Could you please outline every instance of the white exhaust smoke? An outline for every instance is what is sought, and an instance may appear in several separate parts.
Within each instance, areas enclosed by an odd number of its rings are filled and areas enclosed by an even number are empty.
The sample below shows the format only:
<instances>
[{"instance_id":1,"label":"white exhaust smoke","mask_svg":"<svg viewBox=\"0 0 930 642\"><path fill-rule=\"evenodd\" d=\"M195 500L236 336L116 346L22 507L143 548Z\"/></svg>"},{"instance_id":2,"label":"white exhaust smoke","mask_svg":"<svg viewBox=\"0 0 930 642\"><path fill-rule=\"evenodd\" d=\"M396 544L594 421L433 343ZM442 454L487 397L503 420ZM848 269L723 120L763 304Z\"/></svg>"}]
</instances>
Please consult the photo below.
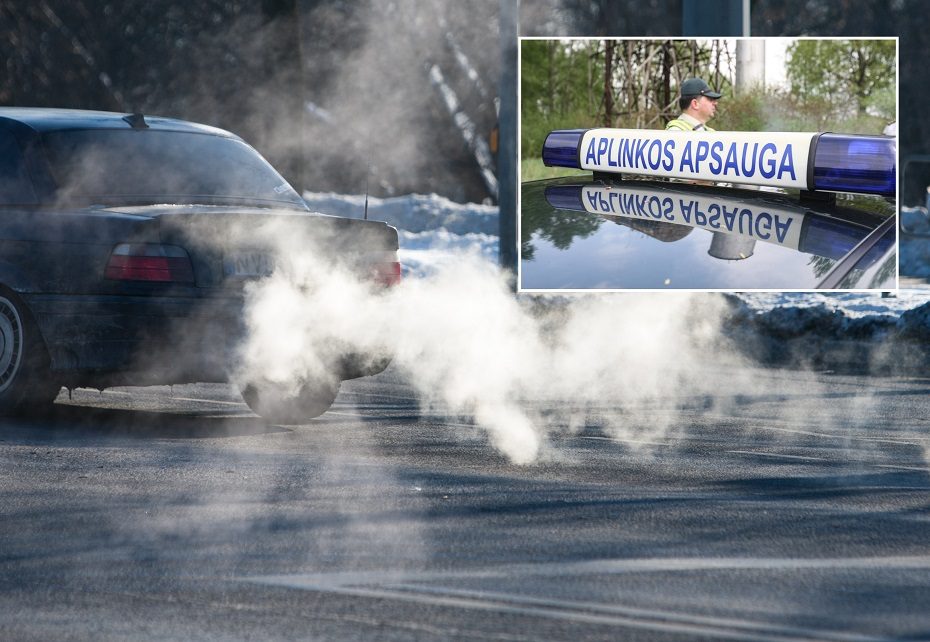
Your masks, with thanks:
<instances>
[{"instance_id":1,"label":"white exhaust smoke","mask_svg":"<svg viewBox=\"0 0 930 642\"><path fill-rule=\"evenodd\" d=\"M449 414L469 417L488 434L493 445L514 463L526 464L539 458L549 432L583 425L588 414L604 408L633 407L690 391L698 393L709 385L690 375L708 345L716 341L721 298L678 294L578 297L559 304L529 300L521 302L510 290L504 275L487 261L468 253L454 256L428 278L410 279L385 291L377 290L300 239L288 238L279 249L280 256L298 257L281 265L272 276L251 284L247 291L248 333L237 378L240 385L259 379L294 388L326 375L328 366L343 352L393 356L393 366L403 372L425 401ZM655 418L649 429L659 433L668 427L670 419ZM627 426L603 426L611 434L629 434Z\"/></svg>"}]
</instances>

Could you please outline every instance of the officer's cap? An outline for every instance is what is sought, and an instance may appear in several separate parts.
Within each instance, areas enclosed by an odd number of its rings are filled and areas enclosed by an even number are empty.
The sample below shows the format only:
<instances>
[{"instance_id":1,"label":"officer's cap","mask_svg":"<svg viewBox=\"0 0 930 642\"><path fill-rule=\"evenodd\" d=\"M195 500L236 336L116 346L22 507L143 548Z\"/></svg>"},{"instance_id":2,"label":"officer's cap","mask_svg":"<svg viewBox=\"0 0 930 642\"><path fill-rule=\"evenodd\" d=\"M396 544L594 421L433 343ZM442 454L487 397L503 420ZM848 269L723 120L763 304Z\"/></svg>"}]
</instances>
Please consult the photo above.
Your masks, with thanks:
<instances>
[{"instance_id":1,"label":"officer's cap","mask_svg":"<svg viewBox=\"0 0 930 642\"><path fill-rule=\"evenodd\" d=\"M690 97L705 96L714 99L719 99L723 94L712 90L706 82L700 78L688 78L681 83L681 97Z\"/></svg>"}]
</instances>

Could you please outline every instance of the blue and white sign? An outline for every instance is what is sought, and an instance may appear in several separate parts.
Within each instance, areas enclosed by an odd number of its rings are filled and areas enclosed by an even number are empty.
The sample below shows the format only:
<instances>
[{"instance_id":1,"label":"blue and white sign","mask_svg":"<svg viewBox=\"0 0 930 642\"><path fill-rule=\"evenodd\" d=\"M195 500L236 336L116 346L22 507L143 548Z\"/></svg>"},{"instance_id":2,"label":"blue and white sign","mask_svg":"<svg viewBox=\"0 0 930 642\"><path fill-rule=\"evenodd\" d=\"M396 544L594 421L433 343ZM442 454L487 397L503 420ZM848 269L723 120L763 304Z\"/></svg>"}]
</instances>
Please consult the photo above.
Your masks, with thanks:
<instances>
[{"instance_id":1,"label":"blue and white sign","mask_svg":"<svg viewBox=\"0 0 930 642\"><path fill-rule=\"evenodd\" d=\"M585 130L578 149L580 168L595 171L618 172L675 178L808 189L808 158L814 133L706 132L673 132L648 130L604 129Z\"/></svg>"},{"instance_id":2,"label":"blue and white sign","mask_svg":"<svg viewBox=\"0 0 930 642\"><path fill-rule=\"evenodd\" d=\"M897 140L890 137L826 133L748 132L692 132L615 129L573 129L551 131L543 145L542 156L545 166L585 169L601 172L780 187L791 187L806 190L874 194L890 197L897 195Z\"/></svg>"}]
</instances>

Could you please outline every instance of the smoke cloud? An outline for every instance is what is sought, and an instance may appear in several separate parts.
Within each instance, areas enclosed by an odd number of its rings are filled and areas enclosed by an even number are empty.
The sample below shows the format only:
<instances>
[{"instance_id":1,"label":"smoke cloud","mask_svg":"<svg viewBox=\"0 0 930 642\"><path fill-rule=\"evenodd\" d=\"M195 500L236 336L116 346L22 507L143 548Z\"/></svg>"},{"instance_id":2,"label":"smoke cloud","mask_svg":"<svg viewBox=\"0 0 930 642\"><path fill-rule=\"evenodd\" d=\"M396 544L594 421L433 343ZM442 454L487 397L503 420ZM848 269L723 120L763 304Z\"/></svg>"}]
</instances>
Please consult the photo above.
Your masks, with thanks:
<instances>
[{"instance_id":1,"label":"smoke cloud","mask_svg":"<svg viewBox=\"0 0 930 642\"><path fill-rule=\"evenodd\" d=\"M247 290L247 336L236 378L241 387L259 379L296 391L307 382L323 381L342 352L357 353L374 359L386 354L418 390L425 403L452 415L467 417L488 434L491 443L514 463L525 464L540 458L550 433L576 430L605 408L640 408L672 395L701 394L711 384L693 374L710 348L720 343L719 324L723 303L719 297L678 294L519 299L513 295L505 275L485 260L469 254L454 255L430 277L409 280L386 290L374 288L347 266L336 264L324 251L308 251L311 242L291 236L280 237L279 266L271 276L251 284ZM667 430L674 418L655 416L646 427L619 424L616 418L601 427L610 434L628 436L644 430L657 435Z\"/></svg>"}]
</instances>

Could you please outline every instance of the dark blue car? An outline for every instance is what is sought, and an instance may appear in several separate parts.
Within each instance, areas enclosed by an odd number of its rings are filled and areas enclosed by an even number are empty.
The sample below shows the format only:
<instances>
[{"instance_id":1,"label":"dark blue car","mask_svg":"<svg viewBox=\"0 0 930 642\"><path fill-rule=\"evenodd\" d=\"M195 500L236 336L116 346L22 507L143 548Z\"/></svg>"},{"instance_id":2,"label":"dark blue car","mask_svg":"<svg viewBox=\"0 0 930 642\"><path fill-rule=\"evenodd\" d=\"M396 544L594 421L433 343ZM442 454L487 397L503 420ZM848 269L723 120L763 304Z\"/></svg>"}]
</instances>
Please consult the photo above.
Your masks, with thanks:
<instances>
[{"instance_id":1,"label":"dark blue car","mask_svg":"<svg viewBox=\"0 0 930 642\"><path fill-rule=\"evenodd\" d=\"M230 132L182 121L148 116L67 110L0 108L0 412L35 410L52 403L61 388L228 381L243 332L243 292L245 284L274 270L276 246L271 233L316 239L332 256L377 284L390 285L400 280L396 230L382 223L323 216L309 212L299 195L255 150ZM256 412L278 423L296 423L324 412L334 400L341 380L379 372L388 362L383 356L331 351L327 376L299 382L287 393L265 380L244 382L243 397Z\"/></svg>"}]
</instances>

